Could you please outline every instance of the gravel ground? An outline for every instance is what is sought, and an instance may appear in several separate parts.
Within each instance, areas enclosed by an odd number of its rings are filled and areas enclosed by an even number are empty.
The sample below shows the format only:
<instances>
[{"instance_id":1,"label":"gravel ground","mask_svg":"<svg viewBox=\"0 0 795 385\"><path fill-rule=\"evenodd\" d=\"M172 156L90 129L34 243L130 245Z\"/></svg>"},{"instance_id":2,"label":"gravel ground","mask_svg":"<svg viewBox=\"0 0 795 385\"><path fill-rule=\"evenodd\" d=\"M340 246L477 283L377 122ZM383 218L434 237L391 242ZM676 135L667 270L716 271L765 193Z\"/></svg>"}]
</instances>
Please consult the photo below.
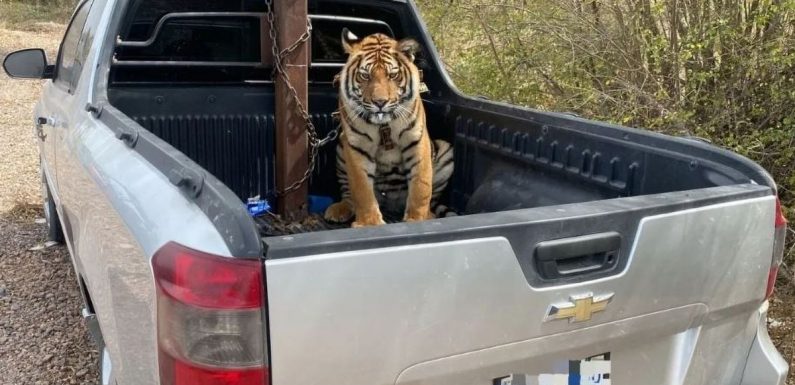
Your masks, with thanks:
<instances>
[{"instance_id":1,"label":"gravel ground","mask_svg":"<svg viewBox=\"0 0 795 385\"><path fill-rule=\"evenodd\" d=\"M0 331L0 384L96 384L98 376L96 368L97 352L80 317L81 301L67 250L62 246L44 248L42 243L46 236L45 227L34 220L42 215L38 206L20 206L0 216Z\"/></svg>"},{"instance_id":2,"label":"gravel ground","mask_svg":"<svg viewBox=\"0 0 795 385\"><path fill-rule=\"evenodd\" d=\"M780 277L777 283L776 293L771 300L771 306L768 316L768 331L779 351L790 366L789 376L787 381L787 385L795 385L795 282L790 277L789 279Z\"/></svg>"},{"instance_id":3,"label":"gravel ground","mask_svg":"<svg viewBox=\"0 0 795 385\"><path fill-rule=\"evenodd\" d=\"M4 72L0 70L0 149L2 153L2 162L0 162L0 212L7 212L17 203L30 203L39 201L39 191L38 150L36 141L32 135L33 107L40 93L42 82L30 80L20 81L11 81ZM27 31L6 30L0 23L0 58L11 52L21 49L36 47L45 49L50 63L55 61L58 44L65 28L63 25L48 23L40 23L29 26Z\"/></svg>"},{"instance_id":4,"label":"gravel ground","mask_svg":"<svg viewBox=\"0 0 795 385\"><path fill-rule=\"evenodd\" d=\"M0 150L4 157L0 165L0 384L96 384L97 374L96 367L97 353L80 318L81 301L67 251L63 246L44 247L45 227L36 221L41 217L37 147L31 131L32 111L41 89L41 81L11 81L3 72L0 76ZM795 283L792 279L780 278L778 292L771 303L769 330L777 346L792 367L787 385L795 385ZM11 30L0 25L0 57L14 50L31 47L41 47L48 51L48 56L52 62L65 26L48 23L39 23L27 27L25 31Z\"/></svg>"},{"instance_id":5,"label":"gravel ground","mask_svg":"<svg viewBox=\"0 0 795 385\"><path fill-rule=\"evenodd\" d=\"M96 368L97 354L79 314L82 304L67 250L61 245L43 249L46 234L44 225L35 221L43 215L40 208L38 149L32 133L32 110L41 89L41 81L12 81L0 70L0 150L3 156L0 166L0 384L96 384L98 376ZM27 26L26 31L9 30L0 25L0 58L15 50L32 47L40 47L46 49L50 62L54 61L58 44L64 29L63 25L44 23Z\"/></svg>"}]
</instances>

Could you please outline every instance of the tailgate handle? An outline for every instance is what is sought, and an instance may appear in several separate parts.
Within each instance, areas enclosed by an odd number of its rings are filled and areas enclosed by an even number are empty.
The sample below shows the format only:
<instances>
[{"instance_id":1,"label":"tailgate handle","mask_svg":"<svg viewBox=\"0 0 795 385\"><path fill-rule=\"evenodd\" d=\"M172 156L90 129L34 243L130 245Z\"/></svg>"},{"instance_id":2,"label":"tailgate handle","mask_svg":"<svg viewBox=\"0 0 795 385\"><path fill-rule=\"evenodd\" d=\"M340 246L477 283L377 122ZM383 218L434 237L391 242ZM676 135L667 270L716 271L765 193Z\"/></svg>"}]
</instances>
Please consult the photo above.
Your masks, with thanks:
<instances>
[{"instance_id":1,"label":"tailgate handle","mask_svg":"<svg viewBox=\"0 0 795 385\"><path fill-rule=\"evenodd\" d=\"M619 255L622 239L620 234L616 232L601 233L541 242L536 245L534 257L536 268L542 278L550 280L582 275L609 270L618 264Z\"/></svg>"}]
</instances>

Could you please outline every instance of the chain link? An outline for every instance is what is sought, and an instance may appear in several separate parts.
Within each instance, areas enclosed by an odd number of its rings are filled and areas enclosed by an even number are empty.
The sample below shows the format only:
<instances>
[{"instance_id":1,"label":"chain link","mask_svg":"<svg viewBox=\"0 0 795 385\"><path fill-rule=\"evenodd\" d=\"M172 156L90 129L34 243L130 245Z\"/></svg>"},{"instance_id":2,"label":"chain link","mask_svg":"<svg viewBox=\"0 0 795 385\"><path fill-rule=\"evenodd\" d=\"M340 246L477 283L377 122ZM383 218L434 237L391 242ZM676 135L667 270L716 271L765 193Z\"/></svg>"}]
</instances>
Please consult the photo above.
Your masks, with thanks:
<instances>
[{"instance_id":1,"label":"chain link","mask_svg":"<svg viewBox=\"0 0 795 385\"><path fill-rule=\"evenodd\" d=\"M265 0L266 5L267 19L270 25L269 34L272 42L273 72L274 85L277 80L277 75L284 82L296 106L297 111L305 122L307 131L307 138L310 151L309 164L303 176L288 187L281 191L276 191L275 196L282 196L298 189L311 177L316 165L319 148L326 144L335 140L338 135L337 129L333 129L324 139L319 139L316 129L306 107L301 101L296 90L293 86L287 73L284 67L284 59L304 44L310 40L312 28L311 21L307 18L306 25L306 29L302 35L288 47L280 51L277 40L277 34L276 17L273 11L273 0Z\"/></svg>"}]
</instances>

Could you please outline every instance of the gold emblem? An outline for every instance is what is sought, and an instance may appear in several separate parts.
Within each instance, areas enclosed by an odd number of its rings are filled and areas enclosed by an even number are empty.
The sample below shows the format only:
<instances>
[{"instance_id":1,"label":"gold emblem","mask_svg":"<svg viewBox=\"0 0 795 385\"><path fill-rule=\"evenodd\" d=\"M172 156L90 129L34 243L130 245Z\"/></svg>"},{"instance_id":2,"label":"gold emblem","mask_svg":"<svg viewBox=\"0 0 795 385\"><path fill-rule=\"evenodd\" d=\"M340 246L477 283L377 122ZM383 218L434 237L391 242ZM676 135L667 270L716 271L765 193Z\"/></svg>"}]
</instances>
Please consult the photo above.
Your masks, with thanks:
<instances>
[{"instance_id":1,"label":"gold emblem","mask_svg":"<svg viewBox=\"0 0 795 385\"><path fill-rule=\"evenodd\" d=\"M555 320L568 319L570 323L589 321L594 313L604 311L615 294L612 293L596 296L591 293L586 294L570 297L570 301L551 305L546 315L545 322Z\"/></svg>"}]
</instances>

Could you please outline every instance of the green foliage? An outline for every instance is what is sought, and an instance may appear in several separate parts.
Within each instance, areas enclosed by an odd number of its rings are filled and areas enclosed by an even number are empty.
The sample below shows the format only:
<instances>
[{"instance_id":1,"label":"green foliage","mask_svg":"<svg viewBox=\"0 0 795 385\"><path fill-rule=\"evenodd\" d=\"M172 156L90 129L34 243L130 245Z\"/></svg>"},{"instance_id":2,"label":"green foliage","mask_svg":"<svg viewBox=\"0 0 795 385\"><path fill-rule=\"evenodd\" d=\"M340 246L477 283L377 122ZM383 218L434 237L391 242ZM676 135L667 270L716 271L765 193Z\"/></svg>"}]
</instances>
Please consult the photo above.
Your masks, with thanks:
<instances>
[{"instance_id":1,"label":"green foliage","mask_svg":"<svg viewBox=\"0 0 795 385\"><path fill-rule=\"evenodd\" d=\"M34 23L41 22L46 22L67 23L78 0L0 0L0 23L4 23L14 28L21 29L27 29L34 28Z\"/></svg>"},{"instance_id":2,"label":"green foliage","mask_svg":"<svg viewBox=\"0 0 795 385\"><path fill-rule=\"evenodd\" d=\"M675 134L700 136L755 160L770 171L779 185L779 193L791 223L795 223L795 28L795 0L491 0L417 0L453 80L465 92L545 110L572 111L588 117ZM795 265L795 251L791 241L787 261L790 266Z\"/></svg>"}]
</instances>

